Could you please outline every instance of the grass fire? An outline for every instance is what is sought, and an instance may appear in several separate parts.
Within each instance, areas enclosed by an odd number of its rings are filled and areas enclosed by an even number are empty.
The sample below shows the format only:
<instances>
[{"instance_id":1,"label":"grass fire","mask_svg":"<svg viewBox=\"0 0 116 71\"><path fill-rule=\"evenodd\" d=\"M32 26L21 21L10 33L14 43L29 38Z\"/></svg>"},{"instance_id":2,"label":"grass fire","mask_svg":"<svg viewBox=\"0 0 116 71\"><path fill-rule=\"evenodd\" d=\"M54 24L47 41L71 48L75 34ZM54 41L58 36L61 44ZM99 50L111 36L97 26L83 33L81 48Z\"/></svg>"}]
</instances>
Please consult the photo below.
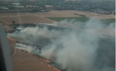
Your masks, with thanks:
<instances>
[{"instance_id":1,"label":"grass fire","mask_svg":"<svg viewBox=\"0 0 116 71\"><path fill-rule=\"evenodd\" d=\"M111 31L115 29L114 23L112 23L108 25L103 24L100 20L92 18L93 19L90 19L85 22L79 22L67 21L65 20L58 23L61 25L65 25L65 27L47 26L41 26L37 25L33 26L26 26L26 27L22 25L17 27L16 31L15 31L12 33L8 33L8 38L11 40L16 42L17 40L16 48L17 48L41 57L40 59L41 59L47 62L46 65L45 63L41 63L43 64L57 71L114 71L115 69L115 41L114 37L116 37L108 34L108 33L101 34L105 31L101 31L104 29L109 29L111 33L115 33L116 32ZM57 24L55 23L54 23L52 24ZM13 38L15 40L12 40ZM10 39L11 37L12 39Z\"/></svg>"}]
</instances>

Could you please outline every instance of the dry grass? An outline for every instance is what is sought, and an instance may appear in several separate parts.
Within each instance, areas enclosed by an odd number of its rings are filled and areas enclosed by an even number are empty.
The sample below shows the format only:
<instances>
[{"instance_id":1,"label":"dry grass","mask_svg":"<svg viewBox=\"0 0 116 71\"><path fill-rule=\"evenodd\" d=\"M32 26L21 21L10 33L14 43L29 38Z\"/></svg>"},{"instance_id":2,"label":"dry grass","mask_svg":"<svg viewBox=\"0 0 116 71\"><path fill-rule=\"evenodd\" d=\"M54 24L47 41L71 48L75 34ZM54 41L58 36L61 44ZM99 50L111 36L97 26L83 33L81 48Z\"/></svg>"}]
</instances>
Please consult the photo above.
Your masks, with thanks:
<instances>
[{"instance_id":1,"label":"dry grass","mask_svg":"<svg viewBox=\"0 0 116 71\"><path fill-rule=\"evenodd\" d=\"M10 24L12 20L13 21L16 21L16 23L51 23L55 21L45 18L48 17L79 17L81 15L85 15L87 17L95 17L101 19L111 19L116 17L113 15L98 14L97 13L89 12L74 11L67 10L66 12L66 10L62 11L61 11L51 10L53 11L46 12L32 13L20 13L22 14L16 13L8 13L0 14L0 21L7 23L5 24ZM79 15L74 15L77 14Z\"/></svg>"},{"instance_id":2,"label":"dry grass","mask_svg":"<svg viewBox=\"0 0 116 71\"><path fill-rule=\"evenodd\" d=\"M25 15L23 16L15 16L9 17L11 16L7 17L0 18L0 21L4 22L6 24L11 24L13 20L14 21L17 23L50 23L54 21L48 19L37 16L29 15Z\"/></svg>"},{"instance_id":3,"label":"dry grass","mask_svg":"<svg viewBox=\"0 0 116 71\"><path fill-rule=\"evenodd\" d=\"M17 57L16 55L14 59L13 57L13 63L14 71L56 71L46 66L41 64L43 61L38 58L31 55L27 53L21 52L18 51L17 53Z\"/></svg>"},{"instance_id":4,"label":"dry grass","mask_svg":"<svg viewBox=\"0 0 116 71\"><path fill-rule=\"evenodd\" d=\"M15 44L17 43L13 43L15 42L9 40L9 43L11 47L9 48L14 49L16 50L14 51L13 52L13 58L12 56L13 67L14 71L57 71L55 70L54 70L51 68L47 66L40 64L43 63L47 63L44 61L39 59L39 58L28 53L22 52L15 48Z\"/></svg>"},{"instance_id":5,"label":"dry grass","mask_svg":"<svg viewBox=\"0 0 116 71\"><path fill-rule=\"evenodd\" d=\"M101 19L108 19L115 18L115 16L111 14L110 15L102 14L95 13L91 12L87 12L77 11L69 11L71 10L58 11L53 10L49 12L35 13L32 14L37 15L41 17L79 17L80 15L84 15L88 17L95 17ZM74 14L78 14L79 15L74 15Z\"/></svg>"}]
</instances>

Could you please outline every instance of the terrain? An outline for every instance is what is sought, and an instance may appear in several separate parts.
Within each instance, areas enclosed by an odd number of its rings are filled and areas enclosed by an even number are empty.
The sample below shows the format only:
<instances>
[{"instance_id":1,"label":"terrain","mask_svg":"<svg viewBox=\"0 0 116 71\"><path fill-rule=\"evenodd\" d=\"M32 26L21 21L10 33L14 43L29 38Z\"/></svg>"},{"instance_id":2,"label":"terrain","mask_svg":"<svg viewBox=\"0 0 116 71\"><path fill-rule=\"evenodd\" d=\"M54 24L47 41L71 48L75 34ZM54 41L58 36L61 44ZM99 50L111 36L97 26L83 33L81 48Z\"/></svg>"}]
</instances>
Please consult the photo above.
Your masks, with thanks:
<instances>
[{"instance_id":1,"label":"terrain","mask_svg":"<svg viewBox=\"0 0 116 71\"><path fill-rule=\"evenodd\" d=\"M113 15L99 14L91 12L88 12L74 11L69 10L65 11L61 11L53 10L49 12L45 12L33 13L6 13L0 14L0 21L1 21L7 24L11 24L13 20L14 21L17 23L52 23L55 21L53 20L48 19L48 18L53 17L80 17L84 15L84 16L89 18L94 17L100 19L113 19L116 17Z\"/></svg>"},{"instance_id":2,"label":"terrain","mask_svg":"<svg viewBox=\"0 0 116 71\"><path fill-rule=\"evenodd\" d=\"M16 49L16 45L15 47L16 42L14 42L10 40L9 39L9 43L11 47L12 53L11 57L12 55L12 59L13 67L14 71L39 71L37 70L42 71L56 71L55 68L53 68L43 64L41 63L48 63L44 60L43 60L39 57L29 53L27 53L23 51Z\"/></svg>"},{"instance_id":3,"label":"terrain","mask_svg":"<svg viewBox=\"0 0 116 71\"><path fill-rule=\"evenodd\" d=\"M113 23L115 22L115 18L114 14L102 14L88 11L84 11L70 10L60 10L54 9L56 10L51 10L47 12L46 11L44 12L39 12L31 13L27 12L21 13L0 13L0 25L3 26L4 30L8 33L8 32L15 31L14 26L13 28L12 24L37 24L41 23L46 24L55 24L54 22L58 23L63 20L66 19L69 21L70 20L75 19L76 21L79 20L79 21L82 20L83 22L90 18L94 18L92 17L102 20L108 20L107 24ZM45 64L45 61L42 61L41 58L38 57L33 55L34 54L27 53L24 51L19 50L14 47L16 47L15 44L17 43L15 43L10 40L9 43L11 47L13 55L12 56L13 61L14 71L39 71L37 70L42 71L53 71L56 69L51 68L48 66L43 65L40 63L44 62ZM97 33L98 36L100 34L104 35L113 36L114 38L115 34L115 31L113 27L113 29L111 28L109 29L105 28L107 29L102 29L98 30L98 32L91 31L91 32L96 33ZM113 60L113 55L112 58ZM33 30L32 32L34 32ZM106 44L105 42L104 44Z\"/></svg>"}]
</instances>

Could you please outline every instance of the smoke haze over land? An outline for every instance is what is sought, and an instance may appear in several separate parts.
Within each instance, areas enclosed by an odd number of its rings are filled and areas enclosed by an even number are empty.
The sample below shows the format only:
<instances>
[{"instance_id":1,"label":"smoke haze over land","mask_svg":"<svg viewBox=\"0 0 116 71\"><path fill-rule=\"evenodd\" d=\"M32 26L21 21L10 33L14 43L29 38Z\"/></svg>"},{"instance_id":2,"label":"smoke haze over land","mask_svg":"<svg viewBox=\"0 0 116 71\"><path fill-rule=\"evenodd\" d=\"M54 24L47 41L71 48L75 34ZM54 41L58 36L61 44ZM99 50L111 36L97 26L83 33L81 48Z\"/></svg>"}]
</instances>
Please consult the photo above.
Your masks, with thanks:
<instances>
[{"instance_id":1,"label":"smoke haze over land","mask_svg":"<svg viewBox=\"0 0 116 71\"><path fill-rule=\"evenodd\" d=\"M60 64L61 68L61 69L65 69L68 71L114 71L115 65L114 60L115 52L114 50L115 46L114 37L113 39L102 35L102 37L95 32L98 30L102 30L102 29L115 27L113 22L111 25L107 26L103 24L100 20L97 20L93 18L85 22L69 22L65 20L60 22L61 25L65 24L69 28L72 30L67 30L67 29L63 31L59 30L48 30L48 28L47 27L41 28L39 26L33 27L23 27L17 28L21 30L13 33L9 33L8 36L9 37L29 44L27 45L21 43L17 43L17 48L25 50L31 53L33 53L41 56L56 63L56 64ZM39 45L37 46L32 46L32 44ZM55 24L54 22L53 24ZM39 49L40 48L42 49Z\"/></svg>"}]
</instances>

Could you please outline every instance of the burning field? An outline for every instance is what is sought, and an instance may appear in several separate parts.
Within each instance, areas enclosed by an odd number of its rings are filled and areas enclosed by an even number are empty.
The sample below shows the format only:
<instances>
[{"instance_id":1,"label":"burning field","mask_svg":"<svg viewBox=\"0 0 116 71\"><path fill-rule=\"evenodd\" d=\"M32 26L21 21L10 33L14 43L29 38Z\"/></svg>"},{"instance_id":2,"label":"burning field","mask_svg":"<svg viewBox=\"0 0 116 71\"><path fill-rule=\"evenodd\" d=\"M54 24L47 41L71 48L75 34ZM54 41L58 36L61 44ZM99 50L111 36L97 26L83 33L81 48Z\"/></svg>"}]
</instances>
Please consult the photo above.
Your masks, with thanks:
<instances>
[{"instance_id":1,"label":"burning field","mask_svg":"<svg viewBox=\"0 0 116 71\"><path fill-rule=\"evenodd\" d=\"M44 26L42 27L38 25L34 26L28 26L24 27L23 25L17 27L16 31L12 33L8 33L8 37L18 41L16 45L16 48L29 52L42 57L48 60L50 60L50 63L47 63L51 66L53 66L57 68L62 71L114 71L115 67L115 47L114 36L106 35L107 34L102 34L102 32L98 33L100 30L106 29L110 29L115 28L114 23L112 23L108 25L104 25L100 20L94 19L93 18L85 22L75 22L71 21L69 22L65 20L58 23L61 25L65 25L65 27L57 27L51 26L53 27L48 26ZM109 32L116 33L112 31L111 31ZM55 24L54 22L53 24Z\"/></svg>"}]
</instances>

